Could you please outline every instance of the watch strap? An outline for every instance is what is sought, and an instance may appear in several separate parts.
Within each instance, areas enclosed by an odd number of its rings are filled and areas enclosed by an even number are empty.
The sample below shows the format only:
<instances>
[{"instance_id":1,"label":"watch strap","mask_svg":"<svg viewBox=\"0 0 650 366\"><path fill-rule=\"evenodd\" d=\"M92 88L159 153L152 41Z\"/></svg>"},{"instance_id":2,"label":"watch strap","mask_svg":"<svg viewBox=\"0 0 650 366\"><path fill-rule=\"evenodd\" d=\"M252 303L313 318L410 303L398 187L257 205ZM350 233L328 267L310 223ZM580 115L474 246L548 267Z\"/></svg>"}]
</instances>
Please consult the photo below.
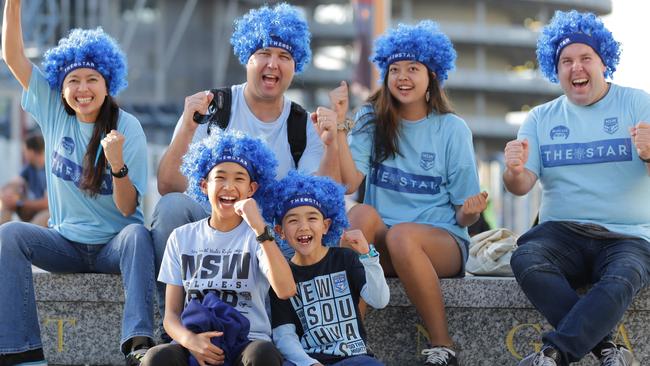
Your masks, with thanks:
<instances>
[{"instance_id":1,"label":"watch strap","mask_svg":"<svg viewBox=\"0 0 650 366\"><path fill-rule=\"evenodd\" d=\"M126 176L127 176L129 171L127 166L125 162L123 166L118 172L113 172L113 170L111 168L110 171L112 176L116 178L122 178Z\"/></svg>"},{"instance_id":2,"label":"watch strap","mask_svg":"<svg viewBox=\"0 0 650 366\"><path fill-rule=\"evenodd\" d=\"M378 252L373 244L369 244L369 252L365 254L361 254L359 255L359 259L372 258L377 257L379 256L379 252Z\"/></svg>"}]
</instances>

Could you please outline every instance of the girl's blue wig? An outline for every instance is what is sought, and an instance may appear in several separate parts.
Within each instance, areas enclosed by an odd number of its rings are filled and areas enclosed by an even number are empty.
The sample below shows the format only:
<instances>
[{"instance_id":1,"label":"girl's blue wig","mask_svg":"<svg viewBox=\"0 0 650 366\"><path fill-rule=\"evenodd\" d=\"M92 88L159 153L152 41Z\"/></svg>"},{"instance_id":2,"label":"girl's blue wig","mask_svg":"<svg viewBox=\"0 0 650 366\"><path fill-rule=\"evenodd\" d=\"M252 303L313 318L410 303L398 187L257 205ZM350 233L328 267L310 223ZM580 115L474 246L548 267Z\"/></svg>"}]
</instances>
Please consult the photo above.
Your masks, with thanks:
<instances>
[{"instance_id":1,"label":"girl's blue wig","mask_svg":"<svg viewBox=\"0 0 650 366\"><path fill-rule=\"evenodd\" d=\"M543 28L537 42L537 57L540 69L544 76L554 83L558 83L557 72L557 63L559 52L570 41L567 39L578 34L582 36L583 40L570 43L585 43L592 47L599 56L606 67L604 77L611 78L616 70L620 57L620 43L615 41L612 34L598 17L591 13L581 13L574 10L568 12L556 11L549 24Z\"/></svg>"},{"instance_id":2,"label":"girl's blue wig","mask_svg":"<svg viewBox=\"0 0 650 366\"><path fill-rule=\"evenodd\" d=\"M276 173L277 161L273 153L261 139L246 136L239 131L229 132L220 131L211 135L200 141L192 144L183 158L181 169L182 174L186 176L188 180L187 193L199 202L207 202L209 197L201 191L201 182L216 165L223 162L236 162L243 166L249 173L251 180L258 183L259 188L253 197L258 200L263 196L262 192L274 182Z\"/></svg>"},{"instance_id":3,"label":"girl's blue wig","mask_svg":"<svg viewBox=\"0 0 650 366\"><path fill-rule=\"evenodd\" d=\"M280 3L271 8L267 6L252 10L247 14L235 21L235 29L231 38L231 42L235 54L242 65L246 65L251 55L260 48L267 47L278 47L283 48L290 52L294 60L296 73L302 72L311 59L310 39L311 35L305 19L296 7L284 3Z\"/></svg>"},{"instance_id":4,"label":"girl's blue wig","mask_svg":"<svg viewBox=\"0 0 650 366\"><path fill-rule=\"evenodd\" d=\"M430 20L424 20L415 25L400 24L375 40L374 45L374 54L370 59L376 66L380 72L381 82L383 81L390 65L394 62L402 60L412 60L417 61L427 66L429 70L434 72L441 85L448 77L447 73L455 68L454 63L457 55L449 38L439 30L438 24Z\"/></svg>"},{"instance_id":5,"label":"girl's blue wig","mask_svg":"<svg viewBox=\"0 0 650 366\"><path fill-rule=\"evenodd\" d=\"M67 37L61 39L56 47L46 51L43 61L44 72L51 88L57 90L61 89L63 80L68 73L78 68L92 68L99 72L106 80L108 92L112 97L116 95L127 86L127 64L125 55L114 39L104 32L102 28L92 29L72 29Z\"/></svg>"},{"instance_id":6,"label":"girl's blue wig","mask_svg":"<svg viewBox=\"0 0 650 366\"><path fill-rule=\"evenodd\" d=\"M327 246L337 247L344 229L348 226L345 207L344 196L345 189L330 178L303 174L296 171L290 171L286 177L274 183L270 189L266 190L266 194L263 200L262 211L264 217L267 222L280 225L287 210L287 205L292 199L306 197L317 201L319 208L325 219L331 219L331 224L329 229L322 239L322 243ZM286 241L277 238L281 249L285 253L291 249ZM315 205L305 204L315 207ZM292 205L296 207L300 205Z\"/></svg>"}]
</instances>

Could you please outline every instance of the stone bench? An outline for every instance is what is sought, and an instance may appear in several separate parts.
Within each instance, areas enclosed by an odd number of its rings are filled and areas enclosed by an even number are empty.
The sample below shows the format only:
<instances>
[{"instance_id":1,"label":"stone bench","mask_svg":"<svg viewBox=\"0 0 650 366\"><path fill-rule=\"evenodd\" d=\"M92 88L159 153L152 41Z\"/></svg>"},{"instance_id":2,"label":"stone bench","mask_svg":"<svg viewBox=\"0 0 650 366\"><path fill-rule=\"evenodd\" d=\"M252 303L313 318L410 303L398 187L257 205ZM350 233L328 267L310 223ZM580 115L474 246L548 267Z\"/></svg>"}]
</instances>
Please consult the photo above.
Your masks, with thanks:
<instances>
[{"instance_id":1,"label":"stone bench","mask_svg":"<svg viewBox=\"0 0 650 366\"><path fill-rule=\"evenodd\" d=\"M64 275L44 273L34 273L34 281L45 353L50 365L78 365L82 364L103 365L123 365L123 358L118 348L123 300L121 280L118 275L86 274ZM528 302L513 278L467 277L462 279L444 279L442 283L450 331L461 350L461 361L464 366L495 365L516 365L518 359L540 347L541 333L549 327ZM377 356L388 365L421 365L420 350L426 346L426 331L398 280L388 279L392 299L387 307L381 311L369 310L366 322L370 343ZM650 291L645 289L637 298L617 329L616 340L631 347L643 364L650 364ZM598 365L595 361L587 360L578 365Z\"/></svg>"}]
</instances>

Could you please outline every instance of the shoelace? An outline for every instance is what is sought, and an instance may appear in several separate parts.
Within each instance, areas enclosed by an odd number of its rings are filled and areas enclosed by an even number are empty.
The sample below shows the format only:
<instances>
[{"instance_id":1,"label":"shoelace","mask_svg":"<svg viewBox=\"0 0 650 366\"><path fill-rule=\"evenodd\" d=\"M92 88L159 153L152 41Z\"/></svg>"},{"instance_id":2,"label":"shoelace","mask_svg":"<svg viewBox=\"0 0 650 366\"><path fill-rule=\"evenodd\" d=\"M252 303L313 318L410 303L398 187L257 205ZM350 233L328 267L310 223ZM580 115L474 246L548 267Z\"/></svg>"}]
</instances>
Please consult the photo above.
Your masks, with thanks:
<instances>
[{"instance_id":1,"label":"shoelace","mask_svg":"<svg viewBox=\"0 0 650 366\"><path fill-rule=\"evenodd\" d=\"M557 366L557 364L552 358L545 355L541 352L540 352L534 360L533 362L533 366Z\"/></svg>"},{"instance_id":2,"label":"shoelace","mask_svg":"<svg viewBox=\"0 0 650 366\"><path fill-rule=\"evenodd\" d=\"M619 349L615 347L607 348L601 350L601 366L623 366L627 365L625 360Z\"/></svg>"},{"instance_id":3,"label":"shoelace","mask_svg":"<svg viewBox=\"0 0 650 366\"><path fill-rule=\"evenodd\" d=\"M426 362L442 364L446 364L450 357L450 355L456 355L453 351L444 347L433 347L435 348L426 349L422 350L421 354L427 356Z\"/></svg>"}]
</instances>

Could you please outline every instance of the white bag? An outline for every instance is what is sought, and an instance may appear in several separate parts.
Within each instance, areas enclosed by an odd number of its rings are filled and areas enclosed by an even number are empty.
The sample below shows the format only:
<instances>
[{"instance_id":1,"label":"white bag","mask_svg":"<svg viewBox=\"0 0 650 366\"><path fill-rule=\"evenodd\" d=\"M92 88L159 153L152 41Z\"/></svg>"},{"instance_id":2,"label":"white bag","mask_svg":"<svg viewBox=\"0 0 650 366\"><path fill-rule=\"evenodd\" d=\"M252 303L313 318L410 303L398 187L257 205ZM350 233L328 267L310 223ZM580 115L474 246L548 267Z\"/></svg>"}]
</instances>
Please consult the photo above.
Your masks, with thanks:
<instances>
[{"instance_id":1,"label":"white bag","mask_svg":"<svg viewBox=\"0 0 650 366\"><path fill-rule=\"evenodd\" d=\"M498 276L514 276L510 265L510 259L512 254L517 247L516 243L517 237L513 232L507 229L501 228L486 231L471 238L468 260L466 266L466 271L475 275Z\"/></svg>"}]
</instances>

